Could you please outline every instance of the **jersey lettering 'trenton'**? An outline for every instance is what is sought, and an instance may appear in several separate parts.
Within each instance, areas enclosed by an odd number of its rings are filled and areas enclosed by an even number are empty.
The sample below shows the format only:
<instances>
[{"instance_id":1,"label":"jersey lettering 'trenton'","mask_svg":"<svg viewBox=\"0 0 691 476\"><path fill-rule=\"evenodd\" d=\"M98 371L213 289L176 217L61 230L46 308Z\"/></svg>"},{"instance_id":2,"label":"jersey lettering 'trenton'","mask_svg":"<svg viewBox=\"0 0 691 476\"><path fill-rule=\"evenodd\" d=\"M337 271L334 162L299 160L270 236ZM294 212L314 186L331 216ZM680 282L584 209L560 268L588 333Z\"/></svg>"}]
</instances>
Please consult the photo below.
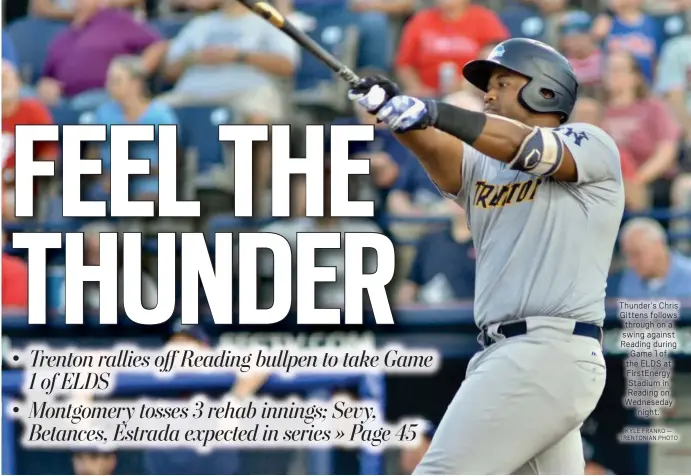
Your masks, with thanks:
<instances>
[{"instance_id":1,"label":"jersey lettering 'trenton'","mask_svg":"<svg viewBox=\"0 0 691 476\"><path fill-rule=\"evenodd\" d=\"M490 184L485 181L481 180L476 181L474 201L474 206L483 209L500 207L534 200L538 188L543 181L542 177L526 181L503 184Z\"/></svg>"}]
</instances>

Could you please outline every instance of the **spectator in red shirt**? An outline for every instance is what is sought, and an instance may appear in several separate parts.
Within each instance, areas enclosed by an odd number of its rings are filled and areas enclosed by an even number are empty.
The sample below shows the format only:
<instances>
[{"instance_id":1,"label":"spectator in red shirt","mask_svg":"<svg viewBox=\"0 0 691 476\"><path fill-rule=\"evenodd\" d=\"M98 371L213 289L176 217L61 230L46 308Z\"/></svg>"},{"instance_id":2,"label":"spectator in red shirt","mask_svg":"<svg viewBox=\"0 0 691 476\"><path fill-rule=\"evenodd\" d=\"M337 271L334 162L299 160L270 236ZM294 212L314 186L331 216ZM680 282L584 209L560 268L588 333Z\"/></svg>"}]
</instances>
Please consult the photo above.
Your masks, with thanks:
<instances>
[{"instance_id":1,"label":"spectator in red shirt","mask_svg":"<svg viewBox=\"0 0 691 476\"><path fill-rule=\"evenodd\" d=\"M28 307L28 266L22 259L8 254L4 252L4 248L6 240L5 234L3 232L2 237L3 254L2 252L2 312L24 312Z\"/></svg>"},{"instance_id":2,"label":"spectator in red shirt","mask_svg":"<svg viewBox=\"0 0 691 476\"><path fill-rule=\"evenodd\" d=\"M2 67L2 160L3 182L3 218L7 219L12 218L4 212L14 209L14 172L16 159L15 154L15 126L20 125L46 125L53 124L53 120L48 110L39 102L33 99L21 97L22 84L17 71L11 63L3 60ZM58 156L58 142L35 143L34 156L35 160L56 160Z\"/></svg>"},{"instance_id":3,"label":"spectator in red shirt","mask_svg":"<svg viewBox=\"0 0 691 476\"><path fill-rule=\"evenodd\" d=\"M487 43L504 41L508 36L508 32L494 12L482 6L470 5L468 0L437 0L437 7L420 11L411 18L404 28L396 60L397 74L407 94L422 97L434 97L447 94L456 87L462 77L461 70L467 62L476 58L481 48Z\"/></svg>"},{"instance_id":4,"label":"spectator in red shirt","mask_svg":"<svg viewBox=\"0 0 691 476\"><path fill-rule=\"evenodd\" d=\"M645 188L635 180L637 168L636 164L630 152L620 146L619 149L621 166L625 187L625 196L626 208L631 211L639 211L647 208L647 192ZM601 102L592 97L582 96L576 103L571 118L571 122L576 123L586 123L601 127L604 114L603 107Z\"/></svg>"},{"instance_id":5,"label":"spectator in red shirt","mask_svg":"<svg viewBox=\"0 0 691 476\"><path fill-rule=\"evenodd\" d=\"M645 78L638 63L630 53L621 50L609 56L604 79L606 97L603 127L612 137L620 148L627 150L631 155L635 168L635 173L631 181L639 186L648 188L651 206L668 208L670 204L670 193L671 181L676 171L682 129L664 102L649 93Z\"/></svg>"}]
</instances>

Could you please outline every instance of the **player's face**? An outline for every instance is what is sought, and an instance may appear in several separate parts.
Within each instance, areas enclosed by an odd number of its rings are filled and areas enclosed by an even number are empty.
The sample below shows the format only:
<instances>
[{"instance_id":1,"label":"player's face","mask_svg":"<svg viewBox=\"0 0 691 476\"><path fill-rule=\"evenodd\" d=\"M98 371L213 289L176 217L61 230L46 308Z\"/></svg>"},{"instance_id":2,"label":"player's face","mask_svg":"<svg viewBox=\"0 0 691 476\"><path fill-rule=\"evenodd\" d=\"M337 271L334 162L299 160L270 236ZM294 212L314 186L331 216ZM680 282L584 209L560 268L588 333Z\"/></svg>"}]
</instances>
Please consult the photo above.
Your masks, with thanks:
<instances>
[{"instance_id":1,"label":"player's face","mask_svg":"<svg viewBox=\"0 0 691 476\"><path fill-rule=\"evenodd\" d=\"M519 104L518 98L521 88L527 84L528 80L522 76L504 69L498 69L491 77L489 83L487 92L484 97L484 112L498 115L523 122L528 118L529 112Z\"/></svg>"}]
</instances>

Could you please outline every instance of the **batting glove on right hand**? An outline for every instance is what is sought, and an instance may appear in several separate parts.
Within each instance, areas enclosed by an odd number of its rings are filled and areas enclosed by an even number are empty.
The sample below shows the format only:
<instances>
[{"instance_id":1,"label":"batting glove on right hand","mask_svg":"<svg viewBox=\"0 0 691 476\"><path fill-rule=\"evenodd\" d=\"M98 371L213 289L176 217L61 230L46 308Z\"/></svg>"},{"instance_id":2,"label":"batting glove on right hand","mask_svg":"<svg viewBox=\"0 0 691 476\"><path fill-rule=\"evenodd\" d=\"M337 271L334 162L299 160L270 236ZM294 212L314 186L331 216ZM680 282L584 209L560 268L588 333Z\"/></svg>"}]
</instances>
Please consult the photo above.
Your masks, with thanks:
<instances>
[{"instance_id":1,"label":"batting glove on right hand","mask_svg":"<svg viewBox=\"0 0 691 476\"><path fill-rule=\"evenodd\" d=\"M350 89L348 93L348 98L355 101L372 115L376 115L383 106L391 99L401 94L400 89L397 84L388 79L381 76L374 76L362 78L359 83Z\"/></svg>"}]
</instances>

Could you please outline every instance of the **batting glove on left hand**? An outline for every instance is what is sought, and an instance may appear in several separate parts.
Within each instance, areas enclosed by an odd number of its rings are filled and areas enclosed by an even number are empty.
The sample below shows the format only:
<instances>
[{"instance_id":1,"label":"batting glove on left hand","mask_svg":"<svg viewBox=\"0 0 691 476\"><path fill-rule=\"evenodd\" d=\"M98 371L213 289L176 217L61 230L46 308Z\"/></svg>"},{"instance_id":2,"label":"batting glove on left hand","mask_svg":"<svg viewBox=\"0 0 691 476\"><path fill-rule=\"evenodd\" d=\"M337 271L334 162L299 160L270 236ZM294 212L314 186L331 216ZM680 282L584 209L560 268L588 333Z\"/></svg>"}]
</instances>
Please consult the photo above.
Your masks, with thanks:
<instances>
[{"instance_id":1,"label":"batting glove on left hand","mask_svg":"<svg viewBox=\"0 0 691 476\"><path fill-rule=\"evenodd\" d=\"M381 108L385 104L394 97L399 95L401 92L397 84L390 80L381 76L364 77L354 86L349 90L348 95L349 99L356 101L370 114L375 115Z\"/></svg>"},{"instance_id":2,"label":"batting glove on left hand","mask_svg":"<svg viewBox=\"0 0 691 476\"><path fill-rule=\"evenodd\" d=\"M398 133L403 133L414 130L423 130L435 123L437 115L437 111L435 103L430 101L425 101L409 96L396 96L381 107L377 115L378 120L387 124L392 131Z\"/></svg>"}]
</instances>

